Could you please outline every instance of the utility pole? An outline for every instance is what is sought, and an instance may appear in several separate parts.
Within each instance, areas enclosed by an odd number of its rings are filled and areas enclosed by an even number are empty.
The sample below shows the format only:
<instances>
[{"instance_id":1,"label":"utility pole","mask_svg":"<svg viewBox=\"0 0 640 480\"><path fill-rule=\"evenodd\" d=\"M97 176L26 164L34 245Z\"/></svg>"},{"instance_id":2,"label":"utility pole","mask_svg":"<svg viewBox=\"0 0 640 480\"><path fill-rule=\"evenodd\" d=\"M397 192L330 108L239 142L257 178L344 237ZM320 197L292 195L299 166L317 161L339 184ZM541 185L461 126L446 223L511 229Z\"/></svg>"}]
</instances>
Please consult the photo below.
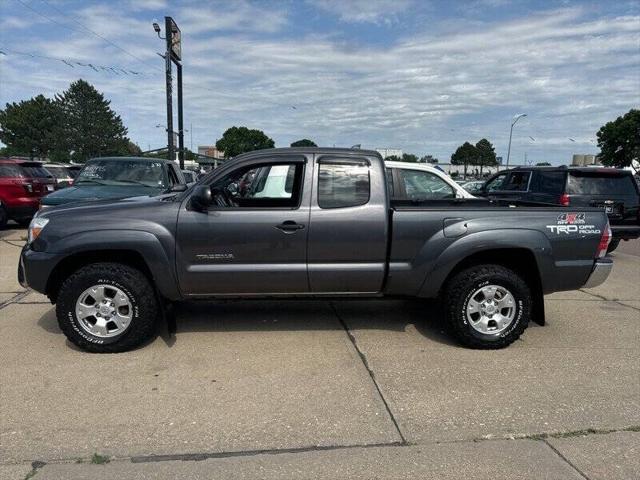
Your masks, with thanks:
<instances>
[{"instance_id":1,"label":"utility pole","mask_svg":"<svg viewBox=\"0 0 640 480\"><path fill-rule=\"evenodd\" d=\"M520 118L526 117L528 115L523 113L524 114L519 114L515 116L511 124L510 134L508 148L508 152L506 164L506 168L510 167L509 166L510 153L511 147L512 135L514 126Z\"/></svg>"},{"instance_id":2,"label":"utility pole","mask_svg":"<svg viewBox=\"0 0 640 480\"><path fill-rule=\"evenodd\" d=\"M164 58L165 64L166 99L167 115L167 158L170 160L175 160L175 147L173 125L173 106L172 83L172 63L176 63L177 71L178 120L178 148L180 168L184 169L184 143L183 120L182 81L181 46L181 32L174 20L171 17L165 16L165 38L160 35L161 30L159 25L154 22L153 27L159 38L165 40L166 46Z\"/></svg>"}]
</instances>

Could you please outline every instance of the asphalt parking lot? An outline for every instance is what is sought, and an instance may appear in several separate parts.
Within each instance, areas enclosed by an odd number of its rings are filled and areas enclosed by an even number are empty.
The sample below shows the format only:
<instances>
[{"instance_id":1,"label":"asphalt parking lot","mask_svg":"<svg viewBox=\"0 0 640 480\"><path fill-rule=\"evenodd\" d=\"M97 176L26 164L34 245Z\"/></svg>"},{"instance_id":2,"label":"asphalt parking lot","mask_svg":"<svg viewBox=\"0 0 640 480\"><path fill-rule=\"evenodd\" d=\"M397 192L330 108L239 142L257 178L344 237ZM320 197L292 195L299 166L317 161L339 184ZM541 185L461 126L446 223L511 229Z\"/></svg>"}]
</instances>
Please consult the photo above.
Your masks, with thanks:
<instances>
[{"instance_id":1,"label":"asphalt parking lot","mask_svg":"<svg viewBox=\"0 0 640 480\"><path fill-rule=\"evenodd\" d=\"M0 232L0 478L92 479L109 478L481 478L626 479L640 477L640 241L624 243L616 254L613 275L603 286L590 290L555 294L546 298L547 326L531 325L520 341L501 351L478 351L461 348L442 332L434 308L417 301L292 301L212 302L178 306L176 334L165 331L152 343L131 353L97 356L76 350L59 331L52 306L41 295L23 290L15 280L18 256L26 231L12 228Z\"/></svg>"}]
</instances>

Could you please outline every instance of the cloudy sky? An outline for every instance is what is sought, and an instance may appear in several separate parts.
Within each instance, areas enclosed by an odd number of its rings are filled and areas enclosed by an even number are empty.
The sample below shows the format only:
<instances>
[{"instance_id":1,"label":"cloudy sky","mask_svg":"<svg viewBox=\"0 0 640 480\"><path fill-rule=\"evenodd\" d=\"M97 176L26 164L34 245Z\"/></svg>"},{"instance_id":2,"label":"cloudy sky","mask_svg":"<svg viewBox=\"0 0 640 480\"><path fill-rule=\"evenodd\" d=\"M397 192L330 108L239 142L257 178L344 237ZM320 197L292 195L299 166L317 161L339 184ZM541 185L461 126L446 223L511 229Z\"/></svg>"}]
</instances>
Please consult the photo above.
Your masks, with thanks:
<instances>
[{"instance_id":1,"label":"cloudy sky","mask_svg":"<svg viewBox=\"0 0 640 480\"><path fill-rule=\"evenodd\" d=\"M280 147L305 136L324 146L362 144L363 148L394 147L420 155L431 154L446 162L459 143L487 138L495 144L497 154L506 157L510 123L514 113L527 113L514 130L511 162L534 161L568 162L572 153L597 153L595 131L604 123L640 105L640 2L623 0L596 2L479 0L464 2L417 0L180 1L154 0L75 1L57 0L0 0L0 65L0 105L40 94L52 96L78 77L88 80L107 96L128 127L130 137L144 149L161 147L166 142L163 129L166 122L163 61L156 53L163 50L163 42L156 37L151 24L167 15L173 16L182 30L185 108L186 145L212 144L233 124L264 130Z\"/></svg>"}]
</instances>

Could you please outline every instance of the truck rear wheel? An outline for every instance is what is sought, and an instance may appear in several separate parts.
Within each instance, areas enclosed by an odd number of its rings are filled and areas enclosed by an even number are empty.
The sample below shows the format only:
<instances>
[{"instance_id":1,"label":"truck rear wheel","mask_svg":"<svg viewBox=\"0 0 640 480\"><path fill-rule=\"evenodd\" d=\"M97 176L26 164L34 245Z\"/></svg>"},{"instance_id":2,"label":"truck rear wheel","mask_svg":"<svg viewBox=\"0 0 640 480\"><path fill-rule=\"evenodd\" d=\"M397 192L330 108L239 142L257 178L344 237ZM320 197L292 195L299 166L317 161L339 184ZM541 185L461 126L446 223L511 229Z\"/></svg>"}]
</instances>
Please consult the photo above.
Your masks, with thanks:
<instances>
[{"instance_id":1,"label":"truck rear wheel","mask_svg":"<svg viewBox=\"0 0 640 480\"><path fill-rule=\"evenodd\" d=\"M63 282L57 299L56 312L60 328L70 341L84 350L97 353L113 353L127 351L149 340L155 334L158 311L157 300L150 282L144 274L133 267L116 263L95 263L81 268L71 275Z\"/></svg>"},{"instance_id":2,"label":"truck rear wheel","mask_svg":"<svg viewBox=\"0 0 640 480\"><path fill-rule=\"evenodd\" d=\"M527 283L517 272L500 265L479 265L467 269L455 275L446 285L442 299L450 330L463 345L474 348L492 349L506 347L519 338L528 325L532 307L532 295Z\"/></svg>"}]
</instances>

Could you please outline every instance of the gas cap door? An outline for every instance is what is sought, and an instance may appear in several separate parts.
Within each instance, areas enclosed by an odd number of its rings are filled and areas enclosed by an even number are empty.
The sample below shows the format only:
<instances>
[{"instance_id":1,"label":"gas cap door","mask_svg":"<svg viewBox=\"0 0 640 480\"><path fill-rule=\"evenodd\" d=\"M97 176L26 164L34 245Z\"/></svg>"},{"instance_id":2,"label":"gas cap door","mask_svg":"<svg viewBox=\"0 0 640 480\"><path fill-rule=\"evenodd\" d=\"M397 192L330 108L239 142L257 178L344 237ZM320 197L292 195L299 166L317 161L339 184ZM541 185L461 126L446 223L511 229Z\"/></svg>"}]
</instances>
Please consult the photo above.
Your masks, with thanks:
<instances>
[{"instance_id":1,"label":"gas cap door","mask_svg":"<svg viewBox=\"0 0 640 480\"><path fill-rule=\"evenodd\" d=\"M443 221L443 228L444 236L448 238L454 238L459 237L463 235L467 232L467 221L463 218L445 218Z\"/></svg>"}]
</instances>

